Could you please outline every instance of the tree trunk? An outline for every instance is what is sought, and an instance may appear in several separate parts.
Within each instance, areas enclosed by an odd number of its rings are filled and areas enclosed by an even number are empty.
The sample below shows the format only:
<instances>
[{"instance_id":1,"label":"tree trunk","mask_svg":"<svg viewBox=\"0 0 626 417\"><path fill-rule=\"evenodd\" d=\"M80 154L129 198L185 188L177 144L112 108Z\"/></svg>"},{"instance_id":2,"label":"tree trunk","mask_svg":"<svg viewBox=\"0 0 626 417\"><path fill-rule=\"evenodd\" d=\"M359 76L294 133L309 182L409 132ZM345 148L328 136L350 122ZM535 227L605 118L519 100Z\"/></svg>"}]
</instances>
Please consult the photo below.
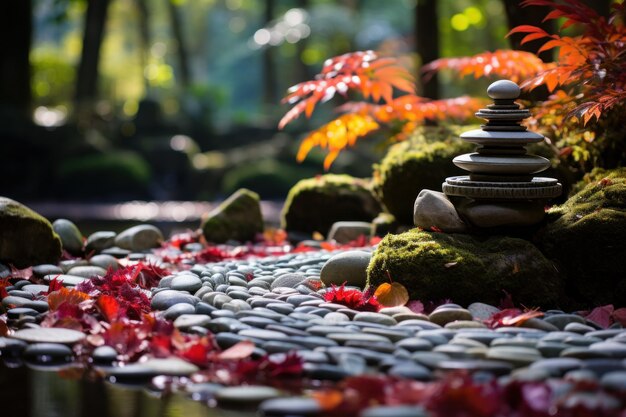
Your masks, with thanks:
<instances>
[{"instance_id":1,"label":"tree trunk","mask_svg":"<svg viewBox=\"0 0 626 417\"><path fill-rule=\"evenodd\" d=\"M168 4L170 21L173 36L177 44L178 59L179 67L180 83L184 90L188 88L191 82L191 77L189 65L188 55L184 38L179 12L174 0L166 0Z\"/></svg>"},{"instance_id":2,"label":"tree trunk","mask_svg":"<svg viewBox=\"0 0 626 417\"><path fill-rule=\"evenodd\" d=\"M265 46L263 52L263 93L264 103L270 105L275 105L277 101L277 88L276 71L274 61L274 52L275 48L271 46ZM270 23L274 18L275 10L275 0L265 0L264 20L264 27L268 27Z\"/></svg>"},{"instance_id":3,"label":"tree trunk","mask_svg":"<svg viewBox=\"0 0 626 417\"><path fill-rule=\"evenodd\" d=\"M110 0L88 0L87 5L83 38L82 52L77 74L75 100L77 105L87 102L92 102L97 98L100 52Z\"/></svg>"},{"instance_id":4,"label":"tree trunk","mask_svg":"<svg viewBox=\"0 0 626 417\"><path fill-rule=\"evenodd\" d=\"M545 30L549 33L554 33L554 24L552 20L544 22L541 22L549 12L549 8L536 6L522 7L519 4L519 0L503 0L503 4L505 9L508 25L510 29L520 25L531 25L539 27ZM545 42L545 39L535 40L521 45L521 40L526 34L517 33L512 35L508 38L511 45L512 49L526 51L536 53ZM545 62L549 62L553 61L553 50L543 52L538 56Z\"/></svg>"},{"instance_id":5,"label":"tree trunk","mask_svg":"<svg viewBox=\"0 0 626 417\"><path fill-rule=\"evenodd\" d=\"M4 31L4 35L0 37L0 45L2 52L2 57L0 61L0 109L9 110L20 117L30 117L31 97L30 79L31 73L29 58L32 36L32 0L6 1L4 11L0 16L0 24Z\"/></svg>"},{"instance_id":6,"label":"tree trunk","mask_svg":"<svg viewBox=\"0 0 626 417\"><path fill-rule=\"evenodd\" d=\"M437 5L437 0L418 0L415 9L415 43L416 51L420 58L422 65L426 64L439 58L439 35ZM421 80L421 95L433 99L439 98L439 88L437 76L435 73L427 82L422 75L417 77Z\"/></svg>"},{"instance_id":7,"label":"tree trunk","mask_svg":"<svg viewBox=\"0 0 626 417\"><path fill-rule=\"evenodd\" d=\"M145 93L147 93L149 89L149 83L144 71L148 63L148 57L150 46L149 17L149 12L146 0L136 0L136 4L138 13L140 44L140 64L142 72L142 77L144 81L144 85Z\"/></svg>"}]
</instances>

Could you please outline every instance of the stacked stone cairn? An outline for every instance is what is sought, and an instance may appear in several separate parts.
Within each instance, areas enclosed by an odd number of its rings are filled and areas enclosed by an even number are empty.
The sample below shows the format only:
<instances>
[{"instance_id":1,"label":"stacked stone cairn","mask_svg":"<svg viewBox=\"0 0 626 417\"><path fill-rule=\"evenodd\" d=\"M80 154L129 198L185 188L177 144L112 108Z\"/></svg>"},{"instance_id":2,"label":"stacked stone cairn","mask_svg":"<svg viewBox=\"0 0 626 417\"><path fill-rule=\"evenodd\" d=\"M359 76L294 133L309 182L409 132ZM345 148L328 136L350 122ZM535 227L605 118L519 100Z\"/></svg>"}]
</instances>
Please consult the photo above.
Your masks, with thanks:
<instances>
[{"instance_id":1,"label":"stacked stone cairn","mask_svg":"<svg viewBox=\"0 0 626 417\"><path fill-rule=\"evenodd\" d=\"M463 133L461 139L479 145L476 152L457 156L452 162L457 166L471 173L467 176L448 177L443 184L443 192L452 200L461 216L475 226L480 227L509 226L524 226L540 222L544 216L544 208L546 201L560 195L562 186L553 178L531 176L550 168L550 161L543 157L526 154L526 145L543 141L542 135L529 131L519 123L530 116L530 112L513 101L520 96L520 88L513 82L506 80L493 82L488 88L487 93L494 103L476 113L476 116L488 120L487 124L478 129Z\"/></svg>"},{"instance_id":2,"label":"stacked stone cairn","mask_svg":"<svg viewBox=\"0 0 626 417\"><path fill-rule=\"evenodd\" d=\"M452 161L455 165L469 172L469 175L446 178L442 186L443 192L463 221L471 226L478 228L527 226L538 223L544 218L544 207L547 201L562 194L562 186L555 178L532 176L550 167L550 161L543 157L527 154L525 146L543 141L542 135L529 131L519 123L530 116L528 109L522 109L514 100L520 96L520 87L513 82L506 80L493 82L488 88L487 93L494 103L476 113L476 116L488 120L481 128L463 133L461 139L479 145L475 152L458 156ZM424 219L418 215L423 204L425 189L415 203L416 225L424 227Z\"/></svg>"}]
</instances>

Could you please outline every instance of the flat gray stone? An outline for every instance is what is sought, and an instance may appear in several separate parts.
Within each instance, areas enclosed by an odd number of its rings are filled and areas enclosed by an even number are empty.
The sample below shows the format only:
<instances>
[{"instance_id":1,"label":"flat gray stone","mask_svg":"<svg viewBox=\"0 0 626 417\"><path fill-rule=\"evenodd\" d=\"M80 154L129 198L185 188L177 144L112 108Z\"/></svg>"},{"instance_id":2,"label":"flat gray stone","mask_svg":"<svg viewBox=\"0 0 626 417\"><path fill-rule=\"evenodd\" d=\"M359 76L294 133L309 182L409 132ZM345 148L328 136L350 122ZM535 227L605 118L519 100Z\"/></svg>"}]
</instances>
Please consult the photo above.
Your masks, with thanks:
<instances>
[{"instance_id":1,"label":"flat gray stone","mask_svg":"<svg viewBox=\"0 0 626 417\"><path fill-rule=\"evenodd\" d=\"M356 314L352 321L361 321L370 323L374 323L388 326L392 326L397 324L396 320L384 314L372 312L363 312Z\"/></svg>"},{"instance_id":2,"label":"flat gray stone","mask_svg":"<svg viewBox=\"0 0 626 417\"><path fill-rule=\"evenodd\" d=\"M24 329L16 331L11 337L20 340L30 343L49 343L72 344L82 341L85 337L85 336L82 332L74 330L62 328L48 328L40 327L38 328Z\"/></svg>"},{"instance_id":3,"label":"flat gray stone","mask_svg":"<svg viewBox=\"0 0 626 417\"><path fill-rule=\"evenodd\" d=\"M157 310L166 310L172 306L178 304L190 304L195 306L199 301L199 299L189 294L184 293L173 290L164 290L157 293L152 297L151 304L152 309Z\"/></svg>"},{"instance_id":4,"label":"flat gray stone","mask_svg":"<svg viewBox=\"0 0 626 417\"><path fill-rule=\"evenodd\" d=\"M134 252L138 252L156 247L158 247L164 239L160 230L154 226L145 224L142 224L125 230L115 237L115 245L120 248L129 250Z\"/></svg>"},{"instance_id":5,"label":"flat gray stone","mask_svg":"<svg viewBox=\"0 0 626 417\"><path fill-rule=\"evenodd\" d=\"M432 312L429 316L429 320L432 322L442 326L446 325L448 323L458 320L473 320L472 314L468 310L460 308L452 308L442 307L444 308L439 308Z\"/></svg>"},{"instance_id":6,"label":"flat gray stone","mask_svg":"<svg viewBox=\"0 0 626 417\"><path fill-rule=\"evenodd\" d=\"M357 221L339 221L332 224L327 239L329 241L334 241L340 244L346 244L364 236L368 238L372 235L373 227L372 223Z\"/></svg>"},{"instance_id":7,"label":"flat gray stone","mask_svg":"<svg viewBox=\"0 0 626 417\"><path fill-rule=\"evenodd\" d=\"M245 385L247 386L229 387L217 391L215 397L219 405L239 405L248 406L258 404L264 401L282 396L281 392L274 388L265 386Z\"/></svg>"},{"instance_id":8,"label":"flat gray stone","mask_svg":"<svg viewBox=\"0 0 626 417\"><path fill-rule=\"evenodd\" d=\"M67 274L85 278L90 278L96 276L102 276L106 275L106 269L96 266L75 266L70 269Z\"/></svg>"}]
</instances>

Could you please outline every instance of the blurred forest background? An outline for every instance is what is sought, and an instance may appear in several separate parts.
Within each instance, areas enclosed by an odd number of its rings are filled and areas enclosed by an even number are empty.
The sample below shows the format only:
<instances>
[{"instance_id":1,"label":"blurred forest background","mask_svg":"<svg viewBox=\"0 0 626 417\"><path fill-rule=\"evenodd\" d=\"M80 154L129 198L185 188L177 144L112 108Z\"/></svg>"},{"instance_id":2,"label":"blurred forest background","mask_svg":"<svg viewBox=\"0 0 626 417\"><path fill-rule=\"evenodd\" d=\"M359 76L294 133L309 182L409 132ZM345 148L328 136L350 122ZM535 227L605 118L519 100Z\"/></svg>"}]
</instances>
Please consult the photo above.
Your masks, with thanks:
<instances>
[{"instance_id":1,"label":"blurred forest background","mask_svg":"<svg viewBox=\"0 0 626 417\"><path fill-rule=\"evenodd\" d=\"M319 109L310 121L303 118L280 133L275 126L287 107L279 103L288 87L316 75L326 58L356 50L372 49L406 57L407 64L418 77L421 65L443 56L463 56L500 48L518 47L519 38L504 38L510 27L520 24L540 24L545 12L539 8L521 8L516 0L52 0L18 0L3 4L0 73L0 195L27 201L75 201L110 202L134 199L215 201L243 186L258 191L263 199L280 200L297 180L322 173L322 156L314 153L301 165L294 160L300 137L320 120L328 120L330 110ZM488 81L459 80L442 73L421 87L420 94L431 98L452 97L464 94L483 96ZM343 152L331 171L369 177L372 163L382 156L375 137L367 145ZM588 1L603 12L611 1ZM538 46L531 42L523 47L534 52Z\"/></svg>"}]
</instances>

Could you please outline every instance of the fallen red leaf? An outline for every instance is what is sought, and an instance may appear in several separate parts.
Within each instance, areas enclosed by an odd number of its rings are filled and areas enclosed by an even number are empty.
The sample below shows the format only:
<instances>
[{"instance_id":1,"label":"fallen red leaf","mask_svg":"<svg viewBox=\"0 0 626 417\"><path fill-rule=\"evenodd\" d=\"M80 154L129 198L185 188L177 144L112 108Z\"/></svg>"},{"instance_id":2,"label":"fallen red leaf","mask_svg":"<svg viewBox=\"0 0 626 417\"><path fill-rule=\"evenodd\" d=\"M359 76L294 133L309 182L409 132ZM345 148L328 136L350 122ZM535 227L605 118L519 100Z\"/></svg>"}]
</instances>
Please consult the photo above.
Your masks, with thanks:
<instances>
[{"instance_id":1,"label":"fallen red leaf","mask_svg":"<svg viewBox=\"0 0 626 417\"><path fill-rule=\"evenodd\" d=\"M255 346L253 342L246 340L238 343L224 351L219 354L218 357L221 360L238 360L247 358L251 355L255 348Z\"/></svg>"},{"instance_id":2,"label":"fallen red leaf","mask_svg":"<svg viewBox=\"0 0 626 417\"><path fill-rule=\"evenodd\" d=\"M98 297L96 302L96 306L106 321L110 323L119 318L121 314L121 310L119 302L113 297L105 294Z\"/></svg>"},{"instance_id":3,"label":"fallen red leaf","mask_svg":"<svg viewBox=\"0 0 626 417\"><path fill-rule=\"evenodd\" d=\"M90 299L89 295L75 289L69 289L62 286L60 289L53 292L48 295L48 303L50 311L54 311L58 309L61 305L65 303L71 306L77 306L82 302Z\"/></svg>"}]
</instances>

